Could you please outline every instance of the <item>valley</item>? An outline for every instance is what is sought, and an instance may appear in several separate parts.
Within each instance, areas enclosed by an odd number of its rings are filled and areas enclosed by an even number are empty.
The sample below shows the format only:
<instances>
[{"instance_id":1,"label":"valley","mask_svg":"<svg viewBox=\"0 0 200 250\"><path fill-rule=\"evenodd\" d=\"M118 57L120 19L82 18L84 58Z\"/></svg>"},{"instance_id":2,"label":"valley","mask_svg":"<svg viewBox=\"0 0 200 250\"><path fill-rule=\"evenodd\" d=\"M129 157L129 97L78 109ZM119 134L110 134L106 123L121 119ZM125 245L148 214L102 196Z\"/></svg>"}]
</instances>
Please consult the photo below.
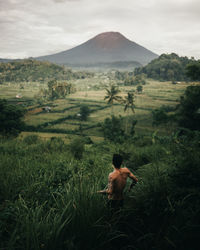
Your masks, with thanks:
<instances>
[{"instance_id":1,"label":"valley","mask_svg":"<svg viewBox=\"0 0 200 250\"><path fill-rule=\"evenodd\" d=\"M41 88L48 88L46 83L41 84L37 82L23 83L8 83L5 85L0 85L0 98L6 98L12 103L20 104L25 106L27 110L25 118L25 123L30 126L33 126L33 131L24 131L20 136L24 136L31 133L37 133L37 135L46 138L52 136L53 131L61 137L66 138L73 138L73 136L80 136L80 125L81 123L83 135L91 137L94 141L103 140L103 135L100 128L105 118L111 116L111 107L104 99L106 92L105 88L109 88L110 85L115 83L116 79L109 79L106 73L96 73L94 78L88 78L68 81L76 87L76 92L69 95L65 98L52 101L45 100L41 100L38 95ZM128 115L134 118L137 122L135 129L137 133L152 134L155 129L162 134L167 134L174 130L172 126L169 130L166 125L156 127L152 126L152 110L159 108L163 105L175 107L178 103L180 97L184 92L189 83L181 82L175 85L170 82L161 82L153 80L147 80L147 83L143 87L142 93L137 93L136 86L120 86L120 81L119 84L120 96L123 97L130 91L135 91L135 114L124 112L124 105L119 103L113 103L114 115L125 117ZM79 113L81 104L87 105L90 109L91 113L87 121L80 121L76 115ZM50 113L41 109L46 106L52 107ZM21 98L17 99L16 95L21 94ZM62 121L65 117L67 120ZM20 88L23 84L23 89ZM66 117L74 116L70 118Z\"/></svg>"}]
</instances>

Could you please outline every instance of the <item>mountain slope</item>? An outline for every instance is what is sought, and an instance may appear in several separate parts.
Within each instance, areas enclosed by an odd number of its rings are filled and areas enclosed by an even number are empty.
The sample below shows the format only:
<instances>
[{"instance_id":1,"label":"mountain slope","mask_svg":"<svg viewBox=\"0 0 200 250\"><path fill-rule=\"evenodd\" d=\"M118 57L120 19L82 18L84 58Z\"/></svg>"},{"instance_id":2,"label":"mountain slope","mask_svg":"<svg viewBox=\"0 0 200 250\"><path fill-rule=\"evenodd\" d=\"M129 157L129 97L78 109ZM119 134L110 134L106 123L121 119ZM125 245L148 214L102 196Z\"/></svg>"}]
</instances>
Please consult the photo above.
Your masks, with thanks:
<instances>
[{"instance_id":1,"label":"mountain slope","mask_svg":"<svg viewBox=\"0 0 200 250\"><path fill-rule=\"evenodd\" d=\"M58 53L51 55L35 58L41 60L45 60L56 63L63 64L69 64L73 65L82 64L96 64L101 63L124 62L133 61L144 65L148 63L152 60L158 57L158 55L143 47L136 43L129 40L121 34L117 32L105 32L107 33L102 33L84 43L69 50Z\"/></svg>"}]
</instances>

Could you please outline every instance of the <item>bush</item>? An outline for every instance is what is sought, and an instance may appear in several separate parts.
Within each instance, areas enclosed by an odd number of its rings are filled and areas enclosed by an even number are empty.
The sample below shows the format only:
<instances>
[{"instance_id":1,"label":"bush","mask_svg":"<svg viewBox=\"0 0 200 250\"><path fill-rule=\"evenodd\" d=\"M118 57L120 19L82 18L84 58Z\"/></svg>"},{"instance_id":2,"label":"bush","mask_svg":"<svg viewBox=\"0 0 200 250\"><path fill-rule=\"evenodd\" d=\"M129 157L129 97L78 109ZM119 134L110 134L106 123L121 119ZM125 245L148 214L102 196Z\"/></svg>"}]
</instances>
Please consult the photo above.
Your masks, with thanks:
<instances>
[{"instance_id":1,"label":"bush","mask_svg":"<svg viewBox=\"0 0 200 250\"><path fill-rule=\"evenodd\" d=\"M85 144L93 144L93 143L92 139L88 136L84 137L83 136L83 140Z\"/></svg>"},{"instance_id":2,"label":"bush","mask_svg":"<svg viewBox=\"0 0 200 250\"><path fill-rule=\"evenodd\" d=\"M39 137L38 136L33 134L34 135L29 135L24 138L23 141L27 144L29 145L37 143L39 141Z\"/></svg>"},{"instance_id":3,"label":"bush","mask_svg":"<svg viewBox=\"0 0 200 250\"><path fill-rule=\"evenodd\" d=\"M165 123L163 124L167 123L168 119L169 120L167 113L161 108L160 109L156 109L152 111L152 113L153 123L151 124L156 125L162 124Z\"/></svg>"},{"instance_id":4,"label":"bush","mask_svg":"<svg viewBox=\"0 0 200 250\"><path fill-rule=\"evenodd\" d=\"M18 106L14 105L8 104L9 103L5 100L0 99L0 134L7 137L10 136L17 136L24 128L24 123L22 120L24 116L25 112L25 110Z\"/></svg>"},{"instance_id":5,"label":"bush","mask_svg":"<svg viewBox=\"0 0 200 250\"><path fill-rule=\"evenodd\" d=\"M90 110L88 106L86 105L81 105L80 110L80 120L85 121L87 120L89 116L91 111Z\"/></svg>"},{"instance_id":6,"label":"bush","mask_svg":"<svg viewBox=\"0 0 200 250\"><path fill-rule=\"evenodd\" d=\"M146 250L153 249L172 250L170 249L187 250L199 250L199 232L200 186L199 182L200 174L199 166L200 156L199 143L200 133L190 131L189 135L171 137L171 141L164 139L161 145L159 137L153 144L150 144L150 137L138 137L138 145L134 142L119 143L103 142L87 147L87 154L79 161L75 160L69 152L69 147L65 151L66 146L61 138L53 138L47 142L42 141L28 147L22 140L0 140L0 218L1 222L0 227L0 249L94 249L142 249ZM112 169L111 165L113 151L122 154L125 162L130 169L139 168L134 172L140 180L129 193L125 191L125 201L124 208L118 213L111 213L106 205L107 197L100 196L96 191L104 188L107 183L107 176ZM70 145L70 151L79 159L75 152L84 151L84 138L80 138L73 141ZM60 145L62 150L58 150Z\"/></svg>"},{"instance_id":7,"label":"bush","mask_svg":"<svg viewBox=\"0 0 200 250\"><path fill-rule=\"evenodd\" d=\"M70 150L72 154L76 159L80 160L82 157L85 150L84 143L83 139L82 139L76 138L78 139L75 139L71 142L69 146L70 146Z\"/></svg>"},{"instance_id":8,"label":"bush","mask_svg":"<svg viewBox=\"0 0 200 250\"><path fill-rule=\"evenodd\" d=\"M164 149L159 144L146 146L139 147L134 145L129 144L124 144L122 149L122 146L121 148L121 152L120 152L123 156L125 165L129 168L135 170L136 170L142 166L144 165L151 164L158 161L158 159L160 159L166 156L166 153Z\"/></svg>"},{"instance_id":9,"label":"bush","mask_svg":"<svg viewBox=\"0 0 200 250\"><path fill-rule=\"evenodd\" d=\"M186 92L185 90L184 96L182 96L180 100L180 104L177 111L178 121L179 126L193 130L199 130L200 128L200 86L196 85L197 86L191 86L187 87Z\"/></svg>"},{"instance_id":10,"label":"bush","mask_svg":"<svg viewBox=\"0 0 200 250\"><path fill-rule=\"evenodd\" d=\"M60 151L64 151L68 148L67 147L64 142L62 138L58 137L52 137L50 141L47 142L47 147L49 150L53 150L54 152L57 151L62 152Z\"/></svg>"},{"instance_id":11,"label":"bush","mask_svg":"<svg viewBox=\"0 0 200 250\"><path fill-rule=\"evenodd\" d=\"M125 134L123 122L121 117L112 116L111 118L107 118L105 119L103 124L102 125L102 129L104 134L104 138L114 142L118 142L119 143L123 142L125 138Z\"/></svg>"}]
</instances>

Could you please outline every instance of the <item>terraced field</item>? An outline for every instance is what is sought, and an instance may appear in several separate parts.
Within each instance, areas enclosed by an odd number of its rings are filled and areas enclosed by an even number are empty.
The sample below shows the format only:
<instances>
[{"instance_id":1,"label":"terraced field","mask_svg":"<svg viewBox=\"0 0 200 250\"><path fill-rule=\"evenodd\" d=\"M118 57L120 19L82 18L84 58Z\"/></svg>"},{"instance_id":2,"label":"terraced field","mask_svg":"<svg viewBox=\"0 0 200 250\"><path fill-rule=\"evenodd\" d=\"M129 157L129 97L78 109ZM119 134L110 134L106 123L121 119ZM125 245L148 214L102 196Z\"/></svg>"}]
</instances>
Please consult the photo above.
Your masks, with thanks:
<instances>
[{"instance_id":1,"label":"terraced field","mask_svg":"<svg viewBox=\"0 0 200 250\"><path fill-rule=\"evenodd\" d=\"M90 136L95 140L102 140L103 136L101 130L101 124L105 118L111 116L111 107L105 102L104 97L106 93L105 87L115 82L113 80L109 80L103 75L95 75L95 77L91 79L87 79L77 80L71 83L76 85L77 91L66 98L53 101L40 102L37 97L39 90L46 87L46 84L32 83L25 83L0 85L0 98L6 98L12 103L24 105L28 110L25 117L25 122L29 127L29 131L23 133L19 136L24 136L31 133L36 133L43 138L48 138L54 136L59 136L65 138L70 139L83 134ZM160 133L166 133L170 132L170 127L152 127L152 122L151 111L163 105L174 106L178 104L178 100L188 85L188 83L179 83L174 85L170 82L162 82L147 80L147 84L143 86L143 92L140 94L135 94L135 113L133 114L129 111L129 115L134 117L138 121L136 127L136 132L151 133L156 130ZM90 109L91 113L87 121L80 121L78 116L81 104L86 104ZM128 115L128 112L124 113L124 105L115 102L113 109L114 114L119 115L123 117ZM124 86L120 86L120 94L122 97L126 95L128 91L136 90L136 87ZM51 107L51 111L46 113L42 108L46 106ZM16 98L16 94L20 94L22 98Z\"/></svg>"}]
</instances>

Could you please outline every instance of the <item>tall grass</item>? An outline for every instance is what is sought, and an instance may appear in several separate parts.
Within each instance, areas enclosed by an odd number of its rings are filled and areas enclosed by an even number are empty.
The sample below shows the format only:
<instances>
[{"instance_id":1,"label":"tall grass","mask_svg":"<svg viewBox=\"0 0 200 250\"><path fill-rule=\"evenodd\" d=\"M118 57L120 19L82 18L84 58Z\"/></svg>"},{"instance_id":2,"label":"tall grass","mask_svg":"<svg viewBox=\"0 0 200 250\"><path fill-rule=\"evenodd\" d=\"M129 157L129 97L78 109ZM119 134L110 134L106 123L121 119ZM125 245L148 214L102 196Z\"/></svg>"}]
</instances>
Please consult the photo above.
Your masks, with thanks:
<instances>
[{"instance_id":1,"label":"tall grass","mask_svg":"<svg viewBox=\"0 0 200 250\"><path fill-rule=\"evenodd\" d=\"M96 195L96 191L106 183L104 172L106 169L105 159L101 159L91 155L89 159L85 156L86 158L84 162L75 160L66 146L62 142L48 141L47 143L41 142L31 145L27 139L23 142L11 141L0 144L2 149L1 160L1 175L0 179L1 187L1 209L3 220L7 220L1 229L2 237L6 230L9 237L5 237L1 247L9 246L14 249L16 246L20 249L38 249L42 248L49 249L57 249L71 245L71 249L79 249L85 244L91 244L91 249L95 249L96 238L87 236L90 230L90 235L99 230L98 224L106 212L105 203L100 196ZM10 218L4 217L10 210L14 210ZM8 233L7 223L10 224Z\"/></svg>"},{"instance_id":2,"label":"tall grass","mask_svg":"<svg viewBox=\"0 0 200 250\"><path fill-rule=\"evenodd\" d=\"M137 249L141 250L158 249L189 249L189 245L196 250L195 245L198 241L199 195L199 185L195 175L199 174L198 161L199 163L198 139L193 140L188 143L169 137L162 140L158 137L154 141L150 138L135 137L135 139L120 145L105 142L86 146L80 159L76 159L70 149L62 140L57 138L44 142L35 137L15 140L0 141L0 155L1 159L0 170L0 239L0 249L98 249ZM125 207L120 211L112 212L107 205L107 198L95 193L106 186L108 173L112 171L111 161L114 151L123 154L126 165L139 177L139 182L130 192L125 194ZM188 182L181 182L190 170L190 176ZM190 169L190 161L194 161Z\"/></svg>"}]
</instances>

